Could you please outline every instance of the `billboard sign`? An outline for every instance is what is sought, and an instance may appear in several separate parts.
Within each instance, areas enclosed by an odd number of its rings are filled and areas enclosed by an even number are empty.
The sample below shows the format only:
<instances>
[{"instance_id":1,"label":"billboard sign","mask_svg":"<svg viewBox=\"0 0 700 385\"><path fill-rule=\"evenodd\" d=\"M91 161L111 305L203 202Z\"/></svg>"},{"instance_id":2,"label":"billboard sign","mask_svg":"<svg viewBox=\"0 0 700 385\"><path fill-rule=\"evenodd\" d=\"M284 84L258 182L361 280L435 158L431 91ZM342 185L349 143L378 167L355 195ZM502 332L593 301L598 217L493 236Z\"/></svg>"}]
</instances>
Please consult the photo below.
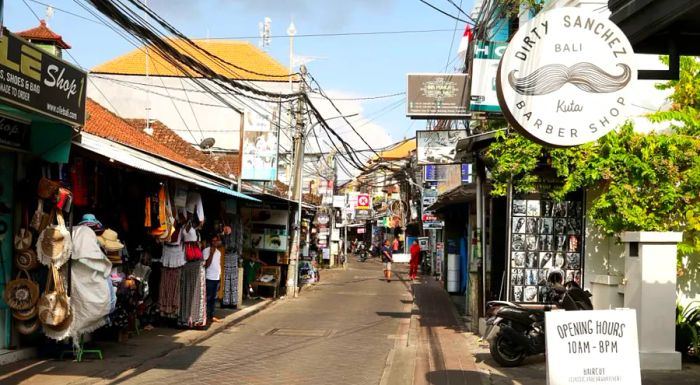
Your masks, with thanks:
<instances>
[{"instance_id":1,"label":"billboard sign","mask_svg":"<svg viewBox=\"0 0 700 385\"><path fill-rule=\"evenodd\" d=\"M469 116L467 98L467 74L407 74L407 116L411 118L423 118L427 119L438 118L465 118Z\"/></svg>"},{"instance_id":2,"label":"billboard sign","mask_svg":"<svg viewBox=\"0 0 700 385\"><path fill-rule=\"evenodd\" d=\"M416 145L417 161L419 165L432 164L449 164L460 163L455 158L457 151L457 144L459 140L468 138L466 130L439 130L435 131L416 131Z\"/></svg>"},{"instance_id":3,"label":"billboard sign","mask_svg":"<svg viewBox=\"0 0 700 385\"><path fill-rule=\"evenodd\" d=\"M473 111L496 112L501 112L497 97L496 86L496 81L500 60L507 47L508 42L482 41L476 41L474 48L474 56L472 72L472 87L470 109Z\"/></svg>"},{"instance_id":4,"label":"billboard sign","mask_svg":"<svg viewBox=\"0 0 700 385\"><path fill-rule=\"evenodd\" d=\"M633 90L637 77L637 61L631 45L624 32L604 14L571 7L564 7L541 12L518 30L503 55L497 78L497 96L504 115L510 124L523 135L536 142L553 147L570 147L596 141L628 119L633 102ZM567 42L561 40L564 35Z\"/></svg>"},{"instance_id":5,"label":"billboard sign","mask_svg":"<svg viewBox=\"0 0 700 385\"><path fill-rule=\"evenodd\" d=\"M278 126L274 123L276 120L277 109L270 113L261 114L256 111L246 111L244 115L244 131L242 147L242 180L268 181L273 181L277 179L278 157Z\"/></svg>"},{"instance_id":6,"label":"billboard sign","mask_svg":"<svg viewBox=\"0 0 700 385\"><path fill-rule=\"evenodd\" d=\"M25 110L29 110L72 125L84 125L85 119L85 112L87 73L80 69L46 52L40 48L11 33L3 33L0 39L0 100L12 106Z\"/></svg>"},{"instance_id":7,"label":"billboard sign","mask_svg":"<svg viewBox=\"0 0 700 385\"><path fill-rule=\"evenodd\" d=\"M635 309L618 309L614 310L566 311L551 311L545 313L546 353L547 384L553 385L594 384L614 384L637 385L641 384L640 360L636 313Z\"/></svg>"}]
</instances>

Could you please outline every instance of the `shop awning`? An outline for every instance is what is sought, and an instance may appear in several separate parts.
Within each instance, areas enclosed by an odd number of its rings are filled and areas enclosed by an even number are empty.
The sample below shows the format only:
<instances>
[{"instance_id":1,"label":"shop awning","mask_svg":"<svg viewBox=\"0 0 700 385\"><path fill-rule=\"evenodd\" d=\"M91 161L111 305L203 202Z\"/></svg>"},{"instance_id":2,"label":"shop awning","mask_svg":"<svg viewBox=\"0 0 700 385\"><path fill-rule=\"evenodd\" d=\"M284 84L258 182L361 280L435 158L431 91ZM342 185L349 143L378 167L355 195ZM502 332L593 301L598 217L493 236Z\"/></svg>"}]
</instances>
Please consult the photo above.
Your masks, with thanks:
<instances>
[{"instance_id":1,"label":"shop awning","mask_svg":"<svg viewBox=\"0 0 700 385\"><path fill-rule=\"evenodd\" d=\"M448 208L453 205L467 203L476 200L476 187L474 183L470 184L461 185L440 195L435 203L427 208L428 211L433 211L438 212Z\"/></svg>"},{"instance_id":2,"label":"shop awning","mask_svg":"<svg viewBox=\"0 0 700 385\"><path fill-rule=\"evenodd\" d=\"M245 194L236 191L220 182L197 173L177 164L168 161L145 153L137 150L88 133L82 133L81 138L72 143L87 150L115 161L140 170L151 173L184 181L237 198L260 202L260 200Z\"/></svg>"}]
</instances>

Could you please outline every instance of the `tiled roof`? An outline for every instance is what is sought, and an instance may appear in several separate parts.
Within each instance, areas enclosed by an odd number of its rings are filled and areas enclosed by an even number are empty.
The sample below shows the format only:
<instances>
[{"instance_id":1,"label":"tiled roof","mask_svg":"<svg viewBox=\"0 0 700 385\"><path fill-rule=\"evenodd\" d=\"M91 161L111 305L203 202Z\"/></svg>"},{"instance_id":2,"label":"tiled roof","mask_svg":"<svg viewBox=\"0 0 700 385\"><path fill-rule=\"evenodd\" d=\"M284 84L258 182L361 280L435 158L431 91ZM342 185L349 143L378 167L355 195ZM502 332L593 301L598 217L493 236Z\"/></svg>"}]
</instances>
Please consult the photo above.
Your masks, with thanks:
<instances>
[{"instance_id":1,"label":"tiled roof","mask_svg":"<svg viewBox=\"0 0 700 385\"><path fill-rule=\"evenodd\" d=\"M62 36L55 33L47 27L45 20L40 20L40 26L20 32L15 34L27 40L38 41L43 41L41 42L49 41L57 43L58 46L64 49L69 49L72 47L62 39Z\"/></svg>"},{"instance_id":2,"label":"tiled roof","mask_svg":"<svg viewBox=\"0 0 700 385\"><path fill-rule=\"evenodd\" d=\"M289 75L288 69L266 53L249 42L226 40L193 40L198 46L228 62L232 63L240 67L264 74L279 75ZM168 41L175 46L178 50L201 62L213 70L218 74L231 79L246 80L288 81L287 77L273 77L256 75L233 67L215 59L180 40L173 39ZM139 48L125 54L93 68L91 72L100 73L135 75L146 75L146 56L145 49ZM184 76L184 73L166 60L155 50L150 49L149 54L149 75L158 76ZM192 70L186 69L187 75L198 76Z\"/></svg>"},{"instance_id":3,"label":"tiled roof","mask_svg":"<svg viewBox=\"0 0 700 385\"><path fill-rule=\"evenodd\" d=\"M175 162L198 168L204 167L195 160L190 159L165 145L160 143L152 137L148 135L141 130L134 127L93 100L88 98L86 105L86 122L83 128L85 132L156 155L163 157Z\"/></svg>"},{"instance_id":4,"label":"tiled roof","mask_svg":"<svg viewBox=\"0 0 700 385\"><path fill-rule=\"evenodd\" d=\"M415 138L410 138L394 144L390 147L383 151L379 152L379 157L383 160L398 160L407 158L411 153L412 151L416 150L416 143ZM377 157L375 155L374 161L377 161Z\"/></svg>"},{"instance_id":5,"label":"tiled roof","mask_svg":"<svg viewBox=\"0 0 700 385\"><path fill-rule=\"evenodd\" d=\"M150 126L153 130L153 139L191 160L194 160L204 168L210 171L230 179L230 174L238 175L240 165L237 154L210 154L202 152L183 139L163 123L156 120L151 122ZM145 119L126 119L124 120L135 128L140 130L144 128L146 124Z\"/></svg>"}]
</instances>

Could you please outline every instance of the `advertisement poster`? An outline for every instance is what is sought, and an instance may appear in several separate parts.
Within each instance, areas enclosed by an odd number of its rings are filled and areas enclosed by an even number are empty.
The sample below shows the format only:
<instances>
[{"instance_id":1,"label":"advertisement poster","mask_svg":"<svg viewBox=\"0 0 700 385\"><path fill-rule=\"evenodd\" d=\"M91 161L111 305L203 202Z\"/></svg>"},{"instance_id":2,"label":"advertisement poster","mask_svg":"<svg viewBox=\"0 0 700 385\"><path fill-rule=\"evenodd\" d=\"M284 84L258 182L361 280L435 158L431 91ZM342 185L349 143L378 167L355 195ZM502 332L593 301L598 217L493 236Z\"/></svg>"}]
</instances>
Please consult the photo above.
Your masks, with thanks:
<instances>
[{"instance_id":1,"label":"advertisement poster","mask_svg":"<svg viewBox=\"0 0 700 385\"><path fill-rule=\"evenodd\" d=\"M246 111L244 119L244 134L242 146L243 155L242 172L242 180L272 181L277 179L278 155L278 135L279 131L276 122L276 111L269 114L261 114L255 111Z\"/></svg>"},{"instance_id":2,"label":"advertisement poster","mask_svg":"<svg viewBox=\"0 0 700 385\"><path fill-rule=\"evenodd\" d=\"M0 100L13 106L33 111L67 123L71 125L83 125L85 121L85 109L87 73L60 59L49 54L38 47L11 33L6 33L0 39L0 50L2 54L0 58Z\"/></svg>"},{"instance_id":3,"label":"advertisement poster","mask_svg":"<svg viewBox=\"0 0 700 385\"><path fill-rule=\"evenodd\" d=\"M467 101L467 75L462 73L453 74L408 74L407 79L407 116L413 118L423 118L427 119L439 117L465 118L469 116Z\"/></svg>"},{"instance_id":4,"label":"advertisement poster","mask_svg":"<svg viewBox=\"0 0 700 385\"><path fill-rule=\"evenodd\" d=\"M582 284L583 262L583 200L573 199L562 201L555 201L543 195L532 194L528 196L517 196L512 200L511 235L509 266L509 275L510 299L515 302L547 302L547 290L546 282L548 274L552 269L559 269L564 273L566 282L573 281Z\"/></svg>"},{"instance_id":5,"label":"advertisement poster","mask_svg":"<svg viewBox=\"0 0 700 385\"><path fill-rule=\"evenodd\" d=\"M614 310L571 311L551 311L545 313L547 384L551 385L596 384L637 385L641 384L639 353L636 312L633 308Z\"/></svg>"},{"instance_id":6,"label":"advertisement poster","mask_svg":"<svg viewBox=\"0 0 700 385\"><path fill-rule=\"evenodd\" d=\"M507 47L508 42L480 41L475 41L472 79L472 90L470 107L472 111L497 112L501 112L497 97L496 86L497 71L500 60Z\"/></svg>"},{"instance_id":7,"label":"advertisement poster","mask_svg":"<svg viewBox=\"0 0 700 385\"><path fill-rule=\"evenodd\" d=\"M419 165L432 164L448 164L461 163L455 159L457 148L457 144L459 140L468 138L466 130L439 130L435 131L416 131L416 145L417 161Z\"/></svg>"}]
</instances>

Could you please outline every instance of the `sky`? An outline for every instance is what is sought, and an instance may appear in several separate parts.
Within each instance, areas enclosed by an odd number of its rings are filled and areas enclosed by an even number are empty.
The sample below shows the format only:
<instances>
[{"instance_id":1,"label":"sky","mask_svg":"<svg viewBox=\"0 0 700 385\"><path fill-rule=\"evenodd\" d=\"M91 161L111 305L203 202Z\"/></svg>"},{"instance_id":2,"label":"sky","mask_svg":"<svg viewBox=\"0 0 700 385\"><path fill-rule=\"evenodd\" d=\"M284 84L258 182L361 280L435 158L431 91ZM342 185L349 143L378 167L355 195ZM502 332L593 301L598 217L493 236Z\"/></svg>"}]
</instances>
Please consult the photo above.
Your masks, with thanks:
<instances>
[{"instance_id":1,"label":"sky","mask_svg":"<svg viewBox=\"0 0 700 385\"><path fill-rule=\"evenodd\" d=\"M439 13L417 0L148 0L148 5L182 32L193 38L230 38L258 43L258 23L269 17L272 21L272 40L267 52L286 67L289 61L289 39L285 32L292 19L299 35L358 32L440 30L436 32L369 35L307 37L299 36L294 39L294 55L318 57L306 66L330 96L343 99L379 96L405 92L407 72L453 72L459 65L456 53L465 25ZM88 69L132 50L133 46L103 24L81 18L96 20L83 6L95 12L84 0L13 0L5 3L4 24L12 31L20 31L39 25L27 5L41 18L45 18L47 3L56 8L48 26L74 47L70 51L79 66ZM412 121L405 117L405 95L366 101L344 100L338 103L345 114L359 114L351 120L371 147L380 148L396 141L415 136L415 130L425 128L425 121ZM341 127L336 125L342 135L358 148L366 147L347 126ZM458 12L447 0L430 0L433 4L454 15ZM474 0L455 0L469 13Z\"/></svg>"}]
</instances>

